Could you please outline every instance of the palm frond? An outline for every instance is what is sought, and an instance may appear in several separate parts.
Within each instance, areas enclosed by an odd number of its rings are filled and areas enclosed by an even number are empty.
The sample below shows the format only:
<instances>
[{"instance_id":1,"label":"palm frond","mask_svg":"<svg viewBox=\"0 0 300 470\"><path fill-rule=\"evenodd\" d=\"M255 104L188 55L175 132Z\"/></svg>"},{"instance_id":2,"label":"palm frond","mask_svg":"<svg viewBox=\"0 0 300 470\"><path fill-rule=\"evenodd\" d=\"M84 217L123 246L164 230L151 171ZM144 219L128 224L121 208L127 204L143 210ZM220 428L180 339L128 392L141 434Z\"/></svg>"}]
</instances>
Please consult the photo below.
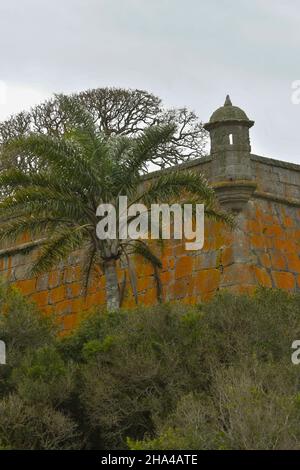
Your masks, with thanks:
<instances>
[{"instance_id":1,"label":"palm frond","mask_svg":"<svg viewBox=\"0 0 300 470\"><path fill-rule=\"evenodd\" d=\"M16 191L12 196L8 196L4 200L0 202L0 219L10 216L32 214L42 214L46 212L49 214L80 220L85 217L90 213L91 216L94 215L91 208L90 210L79 198L71 194L66 194L47 188L26 187Z\"/></svg>"},{"instance_id":2,"label":"palm frond","mask_svg":"<svg viewBox=\"0 0 300 470\"><path fill-rule=\"evenodd\" d=\"M26 173L21 170L16 168L12 168L4 171L0 175L0 190L4 191L7 193L11 192L17 189L29 187L46 188L54 190L63 192L64 194L69 193L72 191L81 194L82 186L76 182L76 186L72 186L69 180L67 188L64 181L58 178L56 174L44 171L40 171L37 173Z\"/></svg>"},{"instance_id":3,"label":"palm frond","mask_svg":"<svg viewBox=\"0 0 300 470\"><path fill-rule=\"evenodd\" d=\"M92 187L97 189L99 182L95 179L93 170L85 158L81 148L76 142L64 138L60 138L39 134L33 134L23 137L19 137L8 142L3 149L4 154L24 154L36 157L45 162L48 168L55 170L57 175L61 178L61 181L74 183L80 179L82 186L88 188Z\"/></svg>"},{"instance_id":4,"label":"palm frond","mask_svg":"<svg viewBox=\"0 0 300 470\"><path fill-rule=\"evenodd\" d=\"M119 164L123 162L126 157L128 157L128 154L131 149L133 144L131 139L129 137L123 136L117 136L108 140L108 144L110 148L110 152L113 160Z\"/></svg>"},{"instance_id":5,"label":"palm frond","mask_svg":"<svg viewBox=\"0 0 300 470\"><path fill-rule=\"evenodd\" d=\"M226 212L217 208L211 207L207 206L209 207L204 207L205 216L217 222L221 222L224 223L232 229L234 229L236 225L235 217L232 213Z\"/></svg>"},{"instance_id":6,"label":"palm frond","mask_svg":"<svg viewBox=\"0 0 300 470\"><path fill-rule=\"evenodd\" d=\"M83 262L82 266L83 276L83 292L85 296L87 295L89 282L92 276L93 272L100 274L99 270L96 268L100 268L100 264L99 255L95 246L91 241L85 249Z\"/></svg>"},{"instance_id":7,"label":"palm frond","mask_svg":"<svg viewBox=\"0 0 300 470\"><path fill-rule=\"evenodd\" d=\"M125 295L125 292L127 280L127 274L125 270L124 273L122 281L120 285L119 286L120 303L120 307L122 307Z\"/></svg>"},{"instance_id":8,"label":"palm frond","mask_svg":"<svg viewBox=\"0 0 300 470\"><path fill-rule=\"evenodd\" d=\"M124 169L124 174L127 180L134 178L139 177L141 171L149 161L153 159L160 146L169 141L177 128L172 124L168 124L163 126L155 126L146 128L141 136L132 141L132 148L128 155L124 160L122 164Z\"/></svg>"},{"instance_id":9,"label":"palm frond","mask_svg":"<svg viewBox=\"0 0 300 470\"><path fill-rule=\"evenodd\" d=\"M5 222L0 225L0 243L7 241L13 243L17 241L19 237L26 233L32 238L43 235L45 237L54 231L61 227L74 225L74 223L70 220L62 218L60 219L47 216L21 216L9 220Z\"/></svg>"},{"instance_id":10,"label":"palm frond","mask_svg":"<svg viewBox=\"0 0 300 470\"><path fill-rule=\"evenodd\" d=\"M56 235L52 239L47 241L42 245L41 252L36 261L32 269L32 275L36 275L42 272L49 270L67 257L71 253L82 246L84 239L84 233L81 227L76 228L78 229L64 227L63 229L57 231Z\"/></svg>"},{"instance_id":11,"label":"palm frond","mask_svg":"<svg viewBox=\"0 0 300 470\"><path fill-rule=\"evenodd\" d=\"M214 190L209 185L205 178L201 174L190 171L169 171L164 174L159 176L149 183L146 181L143 189L132 202L134 203L139 202L144 203L148 208L154 203L181 203L182 199L188 195L189 199L193 199L195 203L201 203L211 207L216 204L216 200Z\"/></svg>"},{"instance_id":12,"label":"palm frond","mask_svg":"<svg viewBox=\"0 0 300 470\"><path fill-rule=\"evenodd\" d=\"M141 240L136 240L129 244L131 249L130 252L132 254L138 255L140 256L151 264L153 268L153 273L156 286L156 292L158 301L162 303L163 296L163 292L161 280L159 270L162 266L161 260L157 257L146 243Z\"/></svg>"},{"instance_id":13,"label":"palm frond","mask_svg":"<svg viewBox=\"0 0 300 470\"><path fill-rule=\"evenodd\" d=\"M133 240L125 243L125 245L131 254L139 255L147 261L153 266L157 266L158 268L162 268L162 263L160 259L156 256L147 244L143 241L139 239L140 240Z\"/></svg>"}]
</instances>

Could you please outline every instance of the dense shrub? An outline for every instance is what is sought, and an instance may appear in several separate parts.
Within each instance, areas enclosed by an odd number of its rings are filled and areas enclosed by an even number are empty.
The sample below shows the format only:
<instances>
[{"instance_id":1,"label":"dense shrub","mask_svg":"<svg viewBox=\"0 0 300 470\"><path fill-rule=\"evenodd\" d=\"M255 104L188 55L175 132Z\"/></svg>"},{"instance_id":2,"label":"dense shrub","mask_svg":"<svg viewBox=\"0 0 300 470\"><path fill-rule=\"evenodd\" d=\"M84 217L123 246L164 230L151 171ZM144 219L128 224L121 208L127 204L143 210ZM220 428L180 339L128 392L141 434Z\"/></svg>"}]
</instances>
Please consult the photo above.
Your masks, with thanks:
<instances>
[{"instance_id":1,"label":"dense shrub","mask_svg":"<svg viewBox=\"0 0 300 470\"><path fill-rule=\"evenodd\" d=\"M56 335L55 328L16 292L2 286L0 293L0 338L6 340L8 347L8 365L0 367L1 378L0 421L0 447L7 448L64 449L68 448L175 449L300 449L300 369L291 363L291 343L300 337L300 297L275 290L260 289L252 296L222 293L208 303L190 307L179 304L168 304L111 313L99 309L90 314L71 335L61 338Z\"/></svg>"},{"instance_id":2,"label":"dense shrub","mask_svg":"<svg viewBox=\"0 0 300 470\"><path fill-rule=\"evenodd\" d=\"M7 365L0 365L0 448L9 449L69 449L81 447L81 441L77 423L71 416L71 410L63 405L74 386L74 380L71 376L70 370L72 365L66 362L58 350L58 345L60 341L57 336L57 329L50 319L44 316L15 289L0 283L0 339L5 341L7 349Z\"/></svg>"}]
</instances>

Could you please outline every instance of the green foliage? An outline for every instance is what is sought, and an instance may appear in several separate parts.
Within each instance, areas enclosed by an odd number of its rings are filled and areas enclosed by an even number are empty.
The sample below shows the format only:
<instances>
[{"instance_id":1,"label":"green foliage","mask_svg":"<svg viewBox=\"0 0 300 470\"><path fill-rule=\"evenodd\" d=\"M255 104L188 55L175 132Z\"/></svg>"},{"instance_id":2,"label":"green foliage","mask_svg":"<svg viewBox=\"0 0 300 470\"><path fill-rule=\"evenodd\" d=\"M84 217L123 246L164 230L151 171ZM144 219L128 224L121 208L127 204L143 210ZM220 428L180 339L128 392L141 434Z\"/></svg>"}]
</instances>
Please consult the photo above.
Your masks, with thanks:
<instances>
[{"instance_id":1,"label":"green foliage","mask_svg":"<svg viewBox=\"0 0 300 470\"><path fill-rule=\"evenodd\" d=\"M192 307L179 304L161 304L153 307L113 312L94 310L71 335L61 338L56 336L48 320L43 317L14 290L1 285L0 339L5 338L8 349L8 365L1 366L0 409L0 444L2 449L69 449L74 448L97 449L257 449L300 449L300 388L298 367L291 363L291 343L300 337L300 296L275 290L259 289L254 296L221 293L208 303ZM24 327L21 335L17 314L24 320ZM14 325L20 342L14 342Z\"/></svg>"},{"instance_id":2,"label":"green foliage","mask_svg":"<svg viewBox=\"0 0 300 470\"><path fill-rule=\"evenodd\" d=\"M0 401L0 442L5 449L46 450L69 450L78 448L80 444L76 423L70 418L60 411L48 406L30 405L23 401L16 395L10 395Z\"/></svg>"},{"instance_id":3,"label":"green foliage","mask_svg":"<svg viewBox=\"0 0 300 470\"><path fill-rule=\"evenodd\" d=\"M46 318L32 305L24 301L22 294L18 290L13 287L9 287L1 281L0 286L0 324L1 338L7 345L7 353L10 357L9 366L15 366L21 359L26 351L32 351L40 347L53 343L56 333L56 329L54 324L50 318Z\"/></svg>"},{"instance_id":4,"label":"green foliage","mask_svg":"<svg viewBox=\"0 0 300 470\"><path fill-rule=\"evenodd\" d=\"M104 352L108 352L111 348L114 342L114 337L111 335L105 337L103 341L98 340L94 339L89 341L85 343L82 349L82 355L85 360L87 360L91 359L99 354L99 353Z\"/></svg>"},{"instance_id":5,"label":"green foliage","mask_svg":"<svg viewBox=\"0 0 300 470\"><path fill-rule=\"evenodd\" d=\"M70 395L73 389L73 382L72 377L73 369L71 366L67 367L59 353L56 349L54 345L48 346L37 349L26 354L19 367L14 370L12 376L12 380L16 387L19 396L32 404L41 403L50 403L56 405L60 404L66 401Z\"/></svg>"},{"instance_id":6,"label":"green foliage","mask_svg":"<svg viewBox=\"0 0 300 470\"><path fill-rule=\"evenodd\" d=\"M71 416L71 410L67 409L63 410L62 406L69 398L75 386L72 370L73 364L65 362L58 349L59 340L57 336L57 329L48 317L44 316L15 289L0 282L0 338L5 341L7 352L7 364L0 366L0 446L5 449L63 449L80 447L80 435L77 424Z\"/></svg>"}]
</instances>

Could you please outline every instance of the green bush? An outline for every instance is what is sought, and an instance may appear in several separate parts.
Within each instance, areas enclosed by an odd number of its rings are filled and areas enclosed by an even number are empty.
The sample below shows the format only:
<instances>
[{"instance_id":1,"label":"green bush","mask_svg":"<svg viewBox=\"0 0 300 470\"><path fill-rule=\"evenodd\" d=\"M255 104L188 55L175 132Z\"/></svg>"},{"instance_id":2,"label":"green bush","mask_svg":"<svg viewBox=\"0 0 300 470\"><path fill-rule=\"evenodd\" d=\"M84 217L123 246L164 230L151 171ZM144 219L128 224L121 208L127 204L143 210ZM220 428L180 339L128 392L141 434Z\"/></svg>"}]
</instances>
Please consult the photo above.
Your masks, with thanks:
<instances>
[{"instance_id":1,"label":"green bush","mask_svg":"<svg viewBox=\"0 0 300 470\"><path fill-rule=\"evenodd\" d=\"M223 292L208 303L190 307L180 304L163 304L152 307L109 313L99 309L90 314L71 335L61 338L56 335L55 328L15 291L2 286L0 292L0 337L8 343L8 366L1 366L0 411L0 448L64 449L68 448L109 449L300 449L300 400L299 369L291 363L291 343L300 337L300 297L276 290L259 289L254 296L243 295L238 296ZM24 434L24 425L28 432Z\"/></svg>"},{"instance_id":2,"label":"green bush","mask_svg":"<svg viewBox=\"0 0 300 470\"><path fill-rule=\"evenodd\" d=\"M71 415L70 406L64 408L62 404L67 401L75 384L71 373L72 363L66 363L59 350L60 341L57 335L57 330L52 321L44 316L14 288L0 283L0 339L6 342L7 365L0 365L0 449L65 449L79 448L82 444L78 425Z\"/></svg>"}]
</instances>

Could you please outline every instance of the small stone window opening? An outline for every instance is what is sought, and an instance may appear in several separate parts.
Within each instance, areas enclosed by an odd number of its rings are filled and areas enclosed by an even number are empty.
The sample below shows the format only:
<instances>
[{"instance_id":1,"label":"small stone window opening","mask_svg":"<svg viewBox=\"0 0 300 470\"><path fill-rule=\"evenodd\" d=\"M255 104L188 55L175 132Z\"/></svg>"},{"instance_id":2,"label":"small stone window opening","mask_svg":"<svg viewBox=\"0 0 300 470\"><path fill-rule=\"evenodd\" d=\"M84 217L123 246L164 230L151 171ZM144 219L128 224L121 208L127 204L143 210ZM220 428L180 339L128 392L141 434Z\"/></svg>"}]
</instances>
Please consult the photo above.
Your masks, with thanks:
<instances>
[{"instance_id":1,"label":"small stone window opening","mask_svg":"<svg viewBox=\"0 0 300 470\"><path fill-rule=\"evenodd\" d=\"M232 145L233 145L233 134L229 134L229 144Z\"/></svg>"}]
</instances>

